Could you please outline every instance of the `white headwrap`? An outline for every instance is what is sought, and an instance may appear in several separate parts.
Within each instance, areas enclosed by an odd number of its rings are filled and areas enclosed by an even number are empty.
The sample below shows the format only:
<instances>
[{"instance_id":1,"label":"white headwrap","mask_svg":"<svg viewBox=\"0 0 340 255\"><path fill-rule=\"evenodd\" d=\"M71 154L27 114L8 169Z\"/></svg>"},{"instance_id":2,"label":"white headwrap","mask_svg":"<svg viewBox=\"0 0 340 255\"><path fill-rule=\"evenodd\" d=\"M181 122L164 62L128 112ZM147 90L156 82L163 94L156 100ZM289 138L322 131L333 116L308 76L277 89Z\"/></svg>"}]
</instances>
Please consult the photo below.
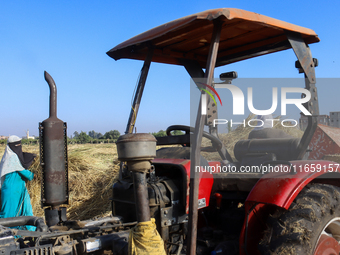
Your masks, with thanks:
<instances>
[{"instance_id":1,"label":"white headwrap","mask_svg":"<svg viewBox=\"0 0 340 255\"><path fill-rule=\"evenodd\" d=\"M7 141L7 143L11 143L21 141L21 138L17 137L19 136L13 135L11 137L10 135Z\"/></svg>"},{"instance_id":2,"label":"white headwrap","mask_svg":"<svg viewBox=\"0 0 340 255\"><path fill-rule=\"evenodd\" d=\"M0 163L0 179L1 180L3 176L12 172L25 170L25 169L22 165L17 154L13 152L7 144L5 151L5 152ZM18 141L22 140L19 137L15 136L10 136L7 142L9 143ZM0 180L0 187L1 187L1 181Z\"/></svg>"}]
</instances>

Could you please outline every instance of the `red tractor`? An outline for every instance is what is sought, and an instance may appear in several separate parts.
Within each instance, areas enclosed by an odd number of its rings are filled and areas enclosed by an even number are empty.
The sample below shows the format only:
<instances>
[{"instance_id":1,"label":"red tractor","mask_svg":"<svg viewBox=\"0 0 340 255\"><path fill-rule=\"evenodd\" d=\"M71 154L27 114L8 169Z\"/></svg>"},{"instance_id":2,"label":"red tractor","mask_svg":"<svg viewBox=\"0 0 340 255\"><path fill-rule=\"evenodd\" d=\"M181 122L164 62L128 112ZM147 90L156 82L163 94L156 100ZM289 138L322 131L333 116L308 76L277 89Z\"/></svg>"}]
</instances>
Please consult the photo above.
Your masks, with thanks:
<instances>
[{"instance_id":1,"label":"red tractor","mask_svg":"<svg viewBox=\"0 0 340 255\"><path fill-rule=\"evenodd\" d=\"M303 159L317 125L317 117L319 113L315 73L317 59L313 59L308 45L319 41L318 35L312 30L247 11L236 9L214 9L181 18L142 33L114 47L106 53L116 60L124 58L144 61L125 135L120 138L117 143L119 157L122 161L119 181L113 186L113 214L122 216L126 222L137 221L141 222L155 217L158 231L165 242L169 254L340 254L340 188L338 164L327 161L308 161ZM157 145L182 145L182 147L169 147L158 150L155 156L146 144L152 143L152 139L133 132L140 102L151 62L180 65L185 68L198 87L202 87L197 80L206 85L201 95L215 92L214 68L291 48L298 59L295 65L304 76L306 94L310 96L303 106L308 112L308 127L301 138L278 138L243 140L236 143L234 150L236 160L232 158L218 136L214 120L218 119L216 101L200 102L195 127L177 125L168 127L166 131L168 136L157 138ZM154 158L150 168L146 167L144 171L133 169L131 162L140 162L142 157ZM201 151L217 151L222 158L218 161L209 162L201 155ZM279 170L268 173L246 173L241 170L252 166ZM235 76L235 72L221 74L220 79L228 84ZM213 147L201 148L202 137L209 139ZM184 135L175 136L170 133L175 130L185 131ZM196 171L200 169L226 169L226 171ZM203 131L206 125L210 132ZM207 113L202 114L203 107Z\"/></svg>"},{"instance_id":2,"label":"red tractor","mask_svg":"<svg viewBox=\"0 0 340 255\"><path fill-rule=\"evenodd\" d=\"M317 125L319 112L315 73L316 59L312 59L309 44L319 42L319 37L312 30L247 11L226 8L206 11L175 20L138 35L114 47L106 53L116 60L124 58L144 61L125 134L117 140L118 155L121 162L119 181L113 185L112 210L114 216L81 222L67 220L66 209L59 205L68 203L66 124L56 117L56 88L53 80L46 72L45 77L51 88L51 100L50 117L40 124L41 162L43 174L42 193L42 206L46 207L45 220L35 217L24 217L0 219L0 250L4 255L27 254L45 255L102 254L129 254L131 234L140 223L149 222L153 217L157 231L152 232L160 236L167 254L301 254L328 255L340 253L340 197L339 164L329 161L309 161L304 159L309 144ZM211 95L215 93L215 88L228 84L237 77L234 72L220 74L221 85L213 80L215 68L259 56L292 48L297 58L295 65L304 76L305 87L303 91L301 108L307 112L308 126L301 139L293 138L275 138L242 140L237 142L234 148L234 160L217 134L217 105ZM183 66L201 91L196 120L194 127L176 125L166 128L167 136L156 138L149 134L133 133L138 112L151 61ZM209 161L201 155L202 151L217 152L221 160ZM38 229L34 232L9 228L23 225L35 225ZM211 141L211 146L202 147L202 136ZM172 135L175 130L185 131L184 135ZM243 169L262 169L262 171L248 172ZM156 144L164 147L156 151Z\"/></svg>"}]
</instances>

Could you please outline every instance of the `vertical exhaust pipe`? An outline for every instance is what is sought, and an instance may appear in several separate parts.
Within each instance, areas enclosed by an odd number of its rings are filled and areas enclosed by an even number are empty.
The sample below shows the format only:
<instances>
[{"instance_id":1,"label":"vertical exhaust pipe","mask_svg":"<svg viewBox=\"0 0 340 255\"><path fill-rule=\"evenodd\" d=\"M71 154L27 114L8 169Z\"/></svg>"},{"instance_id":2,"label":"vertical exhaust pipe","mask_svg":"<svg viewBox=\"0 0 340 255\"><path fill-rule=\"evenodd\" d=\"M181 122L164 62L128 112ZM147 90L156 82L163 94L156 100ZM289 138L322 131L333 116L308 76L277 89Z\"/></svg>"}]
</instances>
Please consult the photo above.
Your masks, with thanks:
<instances>
[{"instance_id":1,"label":"vertical exhaust pipe","mask_svg":"<svg viewBox=\"0 0 340 255\"><path fill-rule=\"evenodd\" d=\"M40 152L40 162L42 169L41 200L42 207L45 207L45 219L48 226L52 226L60 222L68 220L66 219L66 207L59 207L63 204L68 204L68 183L67 144L66 123L57 118L57 92L56 85L52 77L45 71L44 73L45 79L48 84L50 89L49 118L40 123L39 124Z\"/></svg>"},{"instance_id":2,"label":"vertical exhaust pipe","mask_svg":"<svg viewBox=\"0 0 340 255\"><path fill-rule=\"evenodd\" d=\"M57 117L57 90L56 85L53 79L48 72L44 71L44 77L49 86L50 90L50 103L49 114L49 118L56 117Z\"/></svg>"}]
</instances>

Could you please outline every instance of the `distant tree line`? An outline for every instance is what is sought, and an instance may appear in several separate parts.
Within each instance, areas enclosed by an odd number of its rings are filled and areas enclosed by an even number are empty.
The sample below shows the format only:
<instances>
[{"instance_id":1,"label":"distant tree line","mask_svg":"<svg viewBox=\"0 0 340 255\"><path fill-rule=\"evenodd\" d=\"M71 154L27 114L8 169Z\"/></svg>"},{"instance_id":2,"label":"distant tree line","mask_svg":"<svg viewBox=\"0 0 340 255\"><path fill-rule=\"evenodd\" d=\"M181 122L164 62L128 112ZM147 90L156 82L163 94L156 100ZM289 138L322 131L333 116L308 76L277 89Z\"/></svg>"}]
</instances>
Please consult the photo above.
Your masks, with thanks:
<instances>
[{"instance_id":1,"label":"distant tree line","mask_svg":"<svg viewBox=\"0 0 340 255\"><path fill-rule=\"evenodd\" d=\"M72 138L68 138L68 143L77 143L81 144L90 143L112 143L116 142L120 135L120 132L117 130L112 130L104 134L96 132L93 130L87 133L83 131L79 132L75 131ZM39 138L35 138L37 139L22 139L22 144L39 144ZM162 130L160 130L157 132L150 133L156 137L161 137L166 136L166 131ZM176 130L171 132L172 135L181 135L185 134L180 130ZM0 140L0 145L5 145L7 144L7 140Z\"/></svg>"},{"instance_id":2,"label":"distant tree line","mask_svg":"<svg viewBox=\"0 0 340 255\"><path fill-rule=\"evenodd\" d=\"M87 133L83 131L79 132L75 131L72 138L67 137L68 143L77 143L81 144L90 143L112 143L116 142L121 133L117 130L112 130L104 134L98 133L93 130ZM39 144L39 138L35 138L37 139L23 139L21 140L22 144ZM0 145L6 145L7 143L7 139L3 139L5 140L0 140Z\"/></svg>"},{"instance_id":3,"label":"distant tree line","mask_svg":"<svg viewBox=\"0 0 340 255\"><path fill-rule=\"evenodd\" d=\"M81 144L88 143L111 143L116 142L116 141L120 135L120 132L117 130L112 130L108 132L107 132L103 135L102 133L98 133L93 130L88 132L88 134L85 133L87 132L81 131L80 133L76 131L73 134L73 138L69 139L69 143L83 143Z\"/></svg>"},{"instance_id":4,"label":"distant tree line","mask_svg":"<svg viewBox=\"0 0 340 255\"><path fill-rule=\"evenodd\" d=\"M36 139L22 139L21 142L23 144L30 144L32 145L37 144L39 143L39 139L38 138ZM7 139L2 139L4 140L0 140L0 145L6 145L7 143Z\"/></svg>"}]
</instances>

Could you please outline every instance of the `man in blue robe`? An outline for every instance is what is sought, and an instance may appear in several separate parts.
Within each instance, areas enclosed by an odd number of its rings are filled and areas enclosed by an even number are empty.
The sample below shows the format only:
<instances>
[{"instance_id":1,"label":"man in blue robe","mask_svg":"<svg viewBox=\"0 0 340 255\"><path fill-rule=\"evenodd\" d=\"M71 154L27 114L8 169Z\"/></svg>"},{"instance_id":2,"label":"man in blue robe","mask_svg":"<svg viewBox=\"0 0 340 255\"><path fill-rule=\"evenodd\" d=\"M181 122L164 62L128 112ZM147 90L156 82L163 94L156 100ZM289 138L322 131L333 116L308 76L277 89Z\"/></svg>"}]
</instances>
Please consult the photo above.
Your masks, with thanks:
<instances>
[{"instance_id":1,"label":"man in blue robe","mask_svg":"<svg viewBox=\"0 0 340 255\"><path fill-rule=\"evenodd\" d=\"M26 188L25 182L33 180L34 174L28 170L27 170L33 162L36 155L34 154L22 152L21 139L16 136L10 136L8 139L6 148L0 164L1 205L0 218L16 217L21 216L33 216L33 212L30 200L30 197ZM25 229L34 231L36 227L30 226L20 226L19 229Z\"/></svg>"}]
</instances>

